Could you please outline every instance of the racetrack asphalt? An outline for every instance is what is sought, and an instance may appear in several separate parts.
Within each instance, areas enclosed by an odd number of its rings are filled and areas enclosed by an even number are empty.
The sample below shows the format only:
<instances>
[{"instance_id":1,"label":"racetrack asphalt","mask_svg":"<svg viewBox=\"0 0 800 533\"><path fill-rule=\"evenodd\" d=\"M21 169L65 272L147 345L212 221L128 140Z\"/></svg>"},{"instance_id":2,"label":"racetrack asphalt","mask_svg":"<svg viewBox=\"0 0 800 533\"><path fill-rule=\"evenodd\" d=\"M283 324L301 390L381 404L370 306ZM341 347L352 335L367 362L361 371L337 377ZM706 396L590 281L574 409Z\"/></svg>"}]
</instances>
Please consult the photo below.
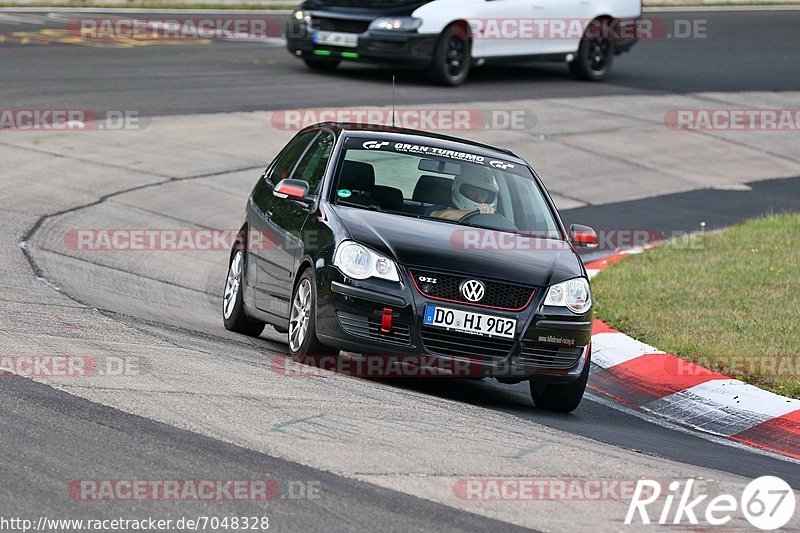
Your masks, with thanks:
<instances>
[{"instance_id":1,"label":"racetrack asphalt","mask_svg":"<svg viewBox=\"0 0 800 533\"><path fill-rule=\"evenodd\" d=\"M7 455L2 468L2 512L4 517L21 516L36 522L41 515L51 518L89 519L101 516L141 520L150 517L177 522L180 518L215 517L269 517L272 529L295 531L328 531L520 531L525 529L467 512L453 513L450 507L303 466L84 400L27 379L6 375L0 388L0 417L3 421L0 444ZM109 478L163 481L172 480L270 480L281 488L262 501L192 501L182 505L173 501L90 501L77 498L75 492L67 493L68 483Z\"/></svg>"},{"instance_id":2,"label":"racetrack asphalt","mask_svg":"<svg viewBox=\"0 0 800 533\"><path fill-rule=\"evenodd\" d=\"M55 19L43 14L0 14L0 30L5 39L0 45L0 65L5 74L0 82L4 108L71 108L105 110L135 110L144 115L242 111L308 107L390 105L392 97L391 78L397 73L399 105L520 100L524 99L636 94L666 94L718 91L774 91L797 90L800 85L800 64L795 60L800 11L728 12L654 12L645 15L672 29L678 21L697 21L702 32L697 38L648 40L638 43L631 53L617 56L612 77L603 84L574 81L563 64L522 64L477 68L466 85L455 90L431 86L421 72L350 64L331 74L311 73L282 46L253 42L218 42L208 45L185 42L167 46L116 46L112 43L78 39L78 44L60 44L62 38L75 42L72 35L40 35L43 30L64 30L72 19L102 15L59 13ZM196 14L177 15L171 13L164 18L200 16ZM155 19L162 17L156 13L145 17Z\"/></svg>"},{"instance_id":3,"label":"racetrack asphalt","mask_svg":"<svg viewBox=\"0 0 800 533\"><path fill-rule=\"evenodd\" d=\"M1 464L3 516L50 512L81 516L145 513L163 518L198 512L233 515L258 509L269 514L277 530L373 530L511 529L513 524L549 530L569 527L618 530L628 502L473 502L453 497L454 483L473 477L620 478L703 476L717 492L740 490L746 479L773 473L800 490L798 463L711 441L631 412L591 393L575 415L553 415L532 408L526 385L504 386L490 380L362 380L339 375L292 376L285 360L286 348L273 331L256 340L227 333L220 325L219 304L226 253L80 253L65 247L64 234L73 228L144 227L237 227L246 195L261 168L283 139L220 142L212 130L177 120L168 131L155 127L146 143L125 137L48 133L5 138L0 146L7 168L3 172L0 302L2 353L67 353L140 358L146 371L136 376L41 380L51 386L11 377L0 379L1 446L15 461ZM4 107L136 109L147 115L373 103L385 103L379 93L391 72L357 65L317 79L280 48L248 43L107 49L65 44L23 45L6 39L2 58ZM558 66L487 68L459 92L432 88L414 73L400 79L399 102L408 103L671 92L797 89L797 66L779 56L795 40L796 15L755 14L764 35L753 33L753 20L714 12L708 26L720 32L714 39L694 43L648 42L618 62L618 77L603 85L575 83ZM798 210L798 178L748 182L750 190L703 189L564 210L565 221L592 224L599 228L657 227L667 231L693 231L702 220L711 229L774 209ZM136 505L70 501L65 492L70 479L123 478L255 478L320 481L324 497L315 501L276 501L264 506L151 502ZM34 262L35 272L18 246L26 236L25 252ZM226 118L214 117L224 133Z\"/></svg>"}]
</instances>

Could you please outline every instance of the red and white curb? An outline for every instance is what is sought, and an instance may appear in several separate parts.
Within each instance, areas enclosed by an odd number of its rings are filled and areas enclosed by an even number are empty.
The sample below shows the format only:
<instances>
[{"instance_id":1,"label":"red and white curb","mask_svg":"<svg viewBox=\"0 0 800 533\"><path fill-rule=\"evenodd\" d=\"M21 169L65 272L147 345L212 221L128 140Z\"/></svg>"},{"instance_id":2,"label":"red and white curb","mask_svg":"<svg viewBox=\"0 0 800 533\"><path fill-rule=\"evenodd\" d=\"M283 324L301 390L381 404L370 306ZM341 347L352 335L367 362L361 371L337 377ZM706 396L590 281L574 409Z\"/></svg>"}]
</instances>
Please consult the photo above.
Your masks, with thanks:
<instances>
[{"instance_id":1,"label":"red and white curb","mask_svg":"<svg viewBox=\"0 0 800 533\"><path fill-rule=\"evenodd\" d=\"M772 393L694 364L641 342L611 328L600 320L595 320L592 341L592 372L589 384L590 388L630 406L641 409L676 423L800 460L800 401ZM591 278L608 265L621 259L625 254L616 254L608 258L588 264L586 268Z\"/></svg>"}]
</instances>

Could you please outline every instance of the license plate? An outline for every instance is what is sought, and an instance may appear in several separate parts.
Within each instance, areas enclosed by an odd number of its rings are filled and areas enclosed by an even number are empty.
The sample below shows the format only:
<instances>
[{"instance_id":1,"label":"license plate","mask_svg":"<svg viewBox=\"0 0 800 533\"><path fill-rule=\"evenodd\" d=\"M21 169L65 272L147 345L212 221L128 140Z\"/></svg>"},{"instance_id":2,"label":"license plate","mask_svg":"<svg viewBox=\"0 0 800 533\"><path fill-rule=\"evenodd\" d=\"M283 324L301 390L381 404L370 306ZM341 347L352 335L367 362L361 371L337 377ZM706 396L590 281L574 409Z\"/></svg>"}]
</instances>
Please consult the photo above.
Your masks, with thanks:
<instances>
[{"instance_id":1,"label":"license plate","mask_svg":"<svg viewBox=\"0 0 800 533\"><path fill-rule=\"evenodd\" d=\"M516 320L512 319L454 309L445 308L426 304L423 324L425 325L463 332L494 337L515 338Z\"/></svg>"},{"instance_id":2,"label":"license plate","mask_svg":"<svg viewBox=\"0 0 800 533\"><path fill-rule=\"evenodd\" d=\"M358 34L335 32L320 31L313 34L313 41L315 44L319 44L342 47L356 48L358 45Z\"/></svg>"}]
</instances>

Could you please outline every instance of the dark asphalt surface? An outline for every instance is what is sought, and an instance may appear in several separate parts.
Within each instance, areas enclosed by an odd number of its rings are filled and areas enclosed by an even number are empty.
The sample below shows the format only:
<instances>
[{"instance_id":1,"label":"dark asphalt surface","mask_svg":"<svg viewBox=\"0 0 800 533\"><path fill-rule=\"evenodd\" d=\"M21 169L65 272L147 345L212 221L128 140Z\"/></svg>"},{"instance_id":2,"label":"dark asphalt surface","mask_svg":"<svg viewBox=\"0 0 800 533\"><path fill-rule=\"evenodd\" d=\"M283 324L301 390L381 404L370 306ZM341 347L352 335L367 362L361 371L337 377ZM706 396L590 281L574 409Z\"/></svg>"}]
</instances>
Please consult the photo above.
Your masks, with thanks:
<instances>
[{"instance_id":1,"label":"dark asphalt surface","mask_svg":"<svg viewBox=\"0 0 800 533\"><path fill-rule=\"evenodd\" d=\"M268 517L271 530L294 531L521 531L525 529L407 495L279 459L90 402L29 380L8 375L0 377L0 449L4 450L5 459L0 464L0 516L30 519L36 524L40 516L68 519L171 519L207 517ZM67 488L71 480L272 480L280 486L280 496L268 501L255 502L243 501L90 501L71 498ZM313 499L300 498L300 485L319 489Z\"/></svg>"},{"instance_id":2,"label":"dark asphalt surface","mask_svg":"<svg viewBox=\"0 0 800 533\"><path fill-rule=\"evenodd\" d=\"M560 211L565 225L578 224L589 225L598 231L611 232L622 230L653 230L653 235L674 236L700 231L704 221L706 231L718 230L763 215L786 212L800 212L800 177L748 183L750 191L705 189L667 195L632 201L619 202ZM602 248L581 253L585 261L599 258L613 253L616 249Z\"/></svg>"},{"instance_id":3,"label":"dark asphalt surface","mask_svg":"<svg viewBox=\"0 0 800 533\"><path fill-rule=\"evenodd\" d=\"M652 228L668 233L675 232L695 232L700 230L701 223L705 222L707 230L721 229L765 214L800 211L800 176L747 183L751 190L730 190L704 189L631 201L612 203L560 211L565 224L582 223L598 229L619 229Z\"/></svg>"},{"instance_id":4,"label":"dark asphalt surface","mask_svg":"<svg viewBox=\"0 0 800 533\"><path fill-rule=\"evenodd\" d=\"M330 74L311 73L282 47L260 43L215 42L211 45L140 46L129 48L99 48L76 44L23 44L12 32L36 32L44 27L65 28L67 22L51 22L46 26L4 24L0 15L0 29L7 38L0 45L0 93L4 108L74 108L98 110L134 110L143 115L262 110L285 108L389 104L391 100L391 75L398 74L398 104L439 103L646 93L674 93L704 91L768 91L797 90L800 86L800 63L796 60L800 11L771 11L763 12L660 12L645 14L673 28L677 19L705 21L706 37L689 39L657 39L639 42L630 54L618 55L611 78L605 84L575 81L562 64L522 64L477 68L466 85L456 89L431 86L421 72L354 64L349 64Z\"/></svg>"}]
</instances>

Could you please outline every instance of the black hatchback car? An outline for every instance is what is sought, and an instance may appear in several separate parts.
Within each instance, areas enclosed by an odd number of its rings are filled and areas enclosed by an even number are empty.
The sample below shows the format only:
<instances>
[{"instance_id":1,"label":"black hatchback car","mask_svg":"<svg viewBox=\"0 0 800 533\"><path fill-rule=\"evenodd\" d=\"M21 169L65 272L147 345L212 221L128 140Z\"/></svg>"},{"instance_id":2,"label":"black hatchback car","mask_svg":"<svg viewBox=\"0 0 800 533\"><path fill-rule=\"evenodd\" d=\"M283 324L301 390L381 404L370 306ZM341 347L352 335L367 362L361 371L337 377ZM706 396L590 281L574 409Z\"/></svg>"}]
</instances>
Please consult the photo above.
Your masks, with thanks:
<instances>
[{"instance_id":1,"label":"black hatchback car","mask_svg":"<svg viewBox=\"0 0 800 533\"><path fill-rule=\"evenodd\" d=\"M257 337L268 323L287 335L290 354L298 360L347 353L420 357L470 366L470 375L491 376L506 384L529 380L533 401L541 408L569 412L578 407L587 383L591 351L592 305L589 282L575 247L596 245L596 233L586 226L573 226L567 233L541 181L529 165L509 151L459 139L411 130L326 122L302 130L288 144L259 179L247 203L245 221L231 255L224 295L223 316L226 329Z\"/></svg>"}]
</instances>

